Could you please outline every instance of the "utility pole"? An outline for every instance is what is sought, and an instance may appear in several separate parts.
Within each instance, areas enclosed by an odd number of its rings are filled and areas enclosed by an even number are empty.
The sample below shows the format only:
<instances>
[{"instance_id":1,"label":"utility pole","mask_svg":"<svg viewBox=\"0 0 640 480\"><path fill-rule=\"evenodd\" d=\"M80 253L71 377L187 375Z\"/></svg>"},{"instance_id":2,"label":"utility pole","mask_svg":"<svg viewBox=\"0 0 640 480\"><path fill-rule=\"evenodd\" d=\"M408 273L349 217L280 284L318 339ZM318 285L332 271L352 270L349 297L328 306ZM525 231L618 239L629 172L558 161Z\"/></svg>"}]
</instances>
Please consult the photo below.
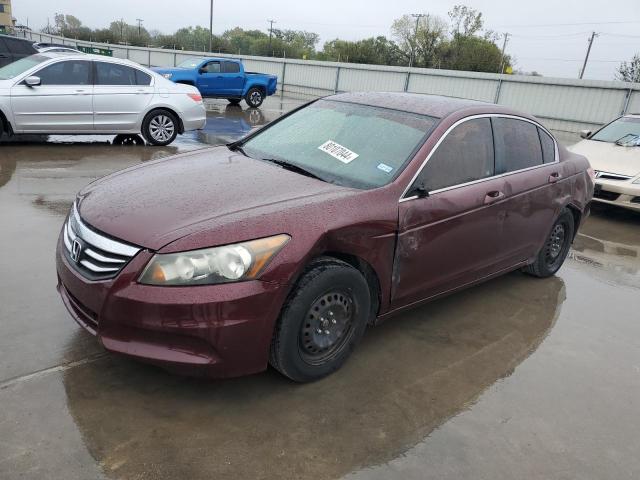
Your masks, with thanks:
<instances>
[{"instance_id":1,"label":"utility pole","mask_svg":"<svg viewBox=\"0 0 640 480\"><path fill-rule=\"evenodd\" d=\"M213 51L212 50L212 41L213 35L212 31L213 17L213 0L211 0L210 5L210 19L209 38L209 52Z\"/></svg>"},{"instance_id":2,"label":"utility pole","mask_svg":"<svg viewBox=\"0 0 640 480\"><path fill-rule=\"evenodd\" d=\"M124 44L124 21L122 17L120 21L121 38L121 42Z\"/></svg>"},{"instance_id":3,"label":"utility pole","mask_svg":"<svg viewBox=\"0 0 640 480\"><path fill-rule=\"evenodd\" d=\"M588 50L587 51L583 66L578 79L582 79L584 75L592 46L594 39L600 35L593 31L589 40Z\"/></svg>"},{"instance_id":4,"label":"utility pole","mask_svg":"<svg viewBox=\"0 0 640 480\"><path fill-rule=\"evenodd\" d=\"M415 53L417 46L417 38L420 18L424 17L427 15L425 14L412 14L411 16L415 18L416 18L416 23L414 37L414 41L412 47L411 55L409 65L410 69L411 68L415 60Z\"/></svg>"},{"instance_id":5,"label":"utility pole","mask_svg":"<svg viewBox=\"0 0 640 480\"><path fill-rule=\"evenodd\" d=\"M138 18L136 20L138 23L138 37L141 37L141 28L143 20Z\"/></svg>"},{"instance_id":6,"label":"utility pole","mask_svg":"<svg viewBox=\"0 0 640 480\"><path fill-rule=\"evenodd\" d=\"M500 69L498 73L502 74L504 73L505 59L505 55L506 47L510 33L504 33L504 39L501 56L501 60Z\"/></svg>"},{"instance_id":7,"label":"utility pole","mask_svg":"<svg viewBox=\"0 0 640 480\"><path fill-rule=\"evenodd\" d=\"M267 20L270 24L269 35L269 52L273 51L272 50L272 43L273 25L274 23L278 23L274 20L271 19Z\"/></svg>"}]
</instances>

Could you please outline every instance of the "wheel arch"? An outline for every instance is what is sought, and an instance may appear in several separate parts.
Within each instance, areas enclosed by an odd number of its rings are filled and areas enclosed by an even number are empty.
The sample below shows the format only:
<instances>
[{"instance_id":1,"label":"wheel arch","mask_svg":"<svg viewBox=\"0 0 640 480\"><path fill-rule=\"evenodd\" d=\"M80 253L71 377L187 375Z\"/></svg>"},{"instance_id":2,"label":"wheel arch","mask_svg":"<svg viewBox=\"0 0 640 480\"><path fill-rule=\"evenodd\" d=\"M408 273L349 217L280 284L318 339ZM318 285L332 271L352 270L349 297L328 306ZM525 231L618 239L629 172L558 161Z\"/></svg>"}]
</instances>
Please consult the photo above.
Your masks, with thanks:
<instances>
[{"instance_id":1,"label":"wheel arch","mask_svg":"<svg viewBox=\"0 0 640 480\"><path fill-rule=\"evenodd\" d=\"M180 114L173 108L169 106L163 105L154 105L144 114L143 119L140 126L141 131L147 118L153 113L159 111L167 111L174 115L177 119L178 123L178 133L183 135L184 131L184 127L182 119Z\"/></svg>"},{"instance_id":2,"label":"wheel arch","mask_svg":"<svg viewBox=\"0 0 640 480\"><path fill-rule=\"evenodd\" d=\"M13 126L7 116L1 108L0 109L0 120L2 120L2 127L3 129L1 133L6 133L9 135L13 135L14 131Z\"/></svg>"}]
</instances>

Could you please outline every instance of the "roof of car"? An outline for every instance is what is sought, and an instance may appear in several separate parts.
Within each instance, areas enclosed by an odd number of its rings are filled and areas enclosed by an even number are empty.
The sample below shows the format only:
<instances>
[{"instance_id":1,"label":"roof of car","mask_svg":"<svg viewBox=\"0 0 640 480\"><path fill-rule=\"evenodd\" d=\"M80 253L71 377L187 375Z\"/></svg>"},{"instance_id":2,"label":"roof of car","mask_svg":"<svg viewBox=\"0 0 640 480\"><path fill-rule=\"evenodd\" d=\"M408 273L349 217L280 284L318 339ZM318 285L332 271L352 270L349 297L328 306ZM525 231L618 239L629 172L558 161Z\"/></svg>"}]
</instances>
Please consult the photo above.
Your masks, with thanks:
<instances>
[{"instance_id":1,"label":"roof of car","mask_svg":"<svg viewBox=\"0 0 640 480\"><path fill-rule=\"evenodd\" d=\"M484 102L434 95L393 92L357 92L353 93L342 93L330 96L325 98L332 100L387 108L440 118L444 118L452 113L468 108L486 106L490 106L495 107L495 105Z\"/></svg>"}]
</instances>

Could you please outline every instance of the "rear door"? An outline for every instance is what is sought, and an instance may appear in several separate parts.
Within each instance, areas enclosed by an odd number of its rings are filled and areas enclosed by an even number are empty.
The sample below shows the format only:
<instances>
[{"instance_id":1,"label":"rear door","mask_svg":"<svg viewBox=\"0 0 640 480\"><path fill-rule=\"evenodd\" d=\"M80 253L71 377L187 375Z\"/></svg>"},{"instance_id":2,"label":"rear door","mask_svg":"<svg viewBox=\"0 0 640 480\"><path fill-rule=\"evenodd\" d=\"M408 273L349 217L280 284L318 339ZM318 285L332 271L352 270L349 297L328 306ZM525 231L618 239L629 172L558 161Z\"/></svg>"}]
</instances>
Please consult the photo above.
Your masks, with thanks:
<instances>
[{"instance_id":1,"label":"rear door","mask_svg":"<svg viewBox=\"0 0 640 480\"><path fill-rule=\"evenodd\" d=\"M11 88L11 102L16 125L16 130L21 132L58 133L66 132L75 133L90 133L93 128L93 88L91 78L91 62L82 60L66 60L47 65L32 75L40 78L42 85L30 87L21 82Z\"/></svg>"},{"instance_id":2,"label":"rear door","mask_svg":"<svg viewBox=\"0 0 640 480\"><path fill-rule=\"evenodd\" d=\"M493 125L496 159L496 172L504 175L505 180L506 208L503 247L510 263L514 265L528 260L536 254L549 233L558 211L564 187L558 162L555 140L539 126L528 120L510 117L494 117L492 121Z\"/></svg>"},{"instance_id":3,"label":"rear door","mask_svg":"<svg viewBox=\"0 0 640 480\"><path fill-rule=\"evenodd\" d=\"M494 152L490 118L475 118L464 121L450 131L431 155L399 206L399 232L394 269L394 288L392 302L394 308L410 304L480 279L504 267L501 242L502 224L504 217L504 178L495 177ZM421 186L430 193L423 199L413 193Z\"/></svg>"},{"instance_id":4,"label":"rear door","mask_svg":"<svg viewBox=\"0 0 640 480\"><path fill-rule=\"evenodd\" d=\"M94 123L96 132L114 133L119 132L131 132L139 130L143 112L145 112L154 94L154 88L151 76L140 70L129 66L115 63L95 61L94 114Z\"/></svg>"},{"instance_id":5,"label":"rear door","mask_svg":"<svg viewBox=\"0 0 640 480\"><path fill-rule=\"evenodd\" d=\"M225 93L231 96L241 96L243 91L245 78L241 70L239 63L230 61L224 61L222 64L224 87Z\"/></svg>"},{"instance_id":6,"label":"rear door","mask_svg":"<svg viewBox=\"0 0 640 480\"><path fill-rule=\"evenodd\" d=\"M220 61L214 60L216 61L209 61L200 67L196 86L204 96L223 96L225 91L224 77L222 71L222 66Z\"/></svg>"}]
</instances>

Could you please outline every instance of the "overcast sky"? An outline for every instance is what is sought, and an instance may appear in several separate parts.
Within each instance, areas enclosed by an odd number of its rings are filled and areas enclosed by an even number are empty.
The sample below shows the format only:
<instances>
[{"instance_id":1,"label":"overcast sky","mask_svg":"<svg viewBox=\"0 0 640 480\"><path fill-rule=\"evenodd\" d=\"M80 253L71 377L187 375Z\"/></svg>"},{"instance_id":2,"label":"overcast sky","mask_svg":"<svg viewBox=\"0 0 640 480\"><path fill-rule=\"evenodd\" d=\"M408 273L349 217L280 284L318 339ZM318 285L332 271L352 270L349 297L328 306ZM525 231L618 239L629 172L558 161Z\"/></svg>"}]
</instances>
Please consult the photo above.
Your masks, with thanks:
<instances>
[{"instance_id":1,"label":"overcast sky","mask_svg":"<svg viewBox=\"0 0 640 480\"><path fill-rule=\"evenodd\" d=\"M533 1L511 0L397 0L390 1L338 0L324 0L312 3L299 0L236 1L214 0L214 34L232 27L268 30L267 18L277 20L275 27L308 30L320 34L322 42L336 38L352 40L377 35L390 35L390 25L394 19L406 13L429 13L445 17L454 4L463 3L484 13L485 28L512 34L507 49L516 59L516 68L528 71L538 71L546 76L577 77L587 48L587 41L592 29L601 34L595 40L585 78L611 80L620 62L640 52L640 0L537 0ZM209 0L112 0L100 2L85 0L57 0L53 2L38 0L13 0L14 15L20 24L28 22L32 28L40 29L58 12L74 15L91 27L105 27L113 20L121 18L134 25L136 18L142 18L147 29L156 29L169 33L182 26L209 25Z\"/></svg>"}]
</instances>

